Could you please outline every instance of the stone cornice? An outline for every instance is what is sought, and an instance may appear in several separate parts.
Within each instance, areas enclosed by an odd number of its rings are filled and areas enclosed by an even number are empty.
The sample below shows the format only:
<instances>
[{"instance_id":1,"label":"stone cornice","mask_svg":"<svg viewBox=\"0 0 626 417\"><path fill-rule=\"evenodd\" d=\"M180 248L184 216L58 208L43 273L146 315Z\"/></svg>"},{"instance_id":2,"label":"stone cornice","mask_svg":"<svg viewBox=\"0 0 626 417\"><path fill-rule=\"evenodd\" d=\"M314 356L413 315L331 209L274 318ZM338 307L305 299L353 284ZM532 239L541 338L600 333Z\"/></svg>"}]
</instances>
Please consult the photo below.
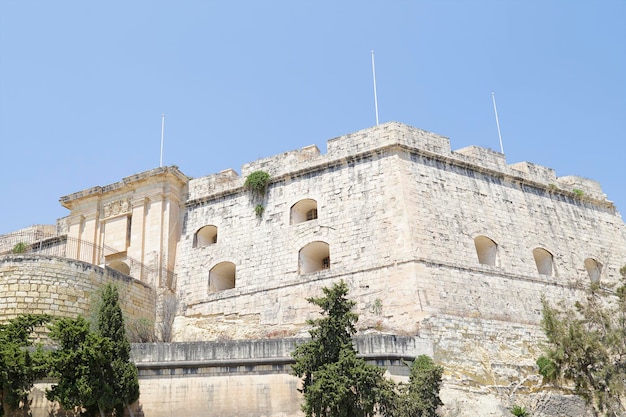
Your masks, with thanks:
<instances>
[{"instance_id":1,"label":"stone cornice","mask_svg":"<svg viewBox=\"0 0 626 417\"><path fill-rule=\"evenodd\" d=\"M185 186L190 179L175 166L168 167L161 167L126 177L120 181L109 185L92 187L81 191L64 196L59 199L60 203L65 207L71 210L76 204L87 199L95 197L102 197L119 191L129 187L136 186L143 182L152 181L163 179L176 183L181 187Z\"/></svg>"}]
</instances>

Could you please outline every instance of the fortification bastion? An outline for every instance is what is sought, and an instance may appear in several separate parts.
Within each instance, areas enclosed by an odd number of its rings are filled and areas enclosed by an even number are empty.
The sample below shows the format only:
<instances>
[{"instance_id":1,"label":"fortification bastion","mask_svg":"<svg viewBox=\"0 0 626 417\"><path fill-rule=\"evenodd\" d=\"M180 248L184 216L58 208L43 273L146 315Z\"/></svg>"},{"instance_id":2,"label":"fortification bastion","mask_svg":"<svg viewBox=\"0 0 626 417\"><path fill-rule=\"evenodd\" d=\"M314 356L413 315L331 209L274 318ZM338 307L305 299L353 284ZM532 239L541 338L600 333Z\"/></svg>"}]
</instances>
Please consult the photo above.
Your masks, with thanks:
<instances>
[{"instance_id":1,"label":"fortification bastion","mask_svg":"<svg viewBox=\"0 0 626 417\"><path fill-rule=\"evenodd\" d=\"M445 368L444 401L447 415L503 416L512 400L542 410L537 415L585 415L577 401L561 401L552 414L534 365L544 339L540 326L542 296L551 302L579 299L592 281L609 288L620 280L619 268L626 264L626 225L597 182L576 176L558 177L552 169L526 162L508 164L504 154L474 146L452 151L448 138L399 123L391 122L329 140L324 155L315 145L245 164L240 175L232 169L191 180L176 167L163 167L128 177L117 183L82 191L60 198L71 214L56 223L57 236L29 240L29 256L37 256L37 242L49 242L46 247L65 245L64 257L117 270L121 275L134 278L155 294L154 315L158 329L164 318L162 308L164 297L175 297L178 307L172 324L173 343L225 343L245 340L292 339L307 336L306 320L318 314L305 299L320 292L322 287L344 279L357 306L359 335L413 338ZM152 387L140 399L153 410L166 409L167 398L157 386L167 380L173 390L186 390L186 399L225 381L215 374L203 378L200 364L196 375L187 370L175 375L145 371L143 385ZM270 175L266 191L258 196L245 187L246 178L259 170ZM0 255L1 279L20 281L13 255ZM299 415L292 405L283 409L274 402L266 415ZM134 349L135 359L148 369L155 369L141 349ZM278 373L273 384L294 384L286 368ZM7 251L18 238L0 237L0 247ZM222 404L221 415L239 415Z\"/></svg>"}]
</instances>

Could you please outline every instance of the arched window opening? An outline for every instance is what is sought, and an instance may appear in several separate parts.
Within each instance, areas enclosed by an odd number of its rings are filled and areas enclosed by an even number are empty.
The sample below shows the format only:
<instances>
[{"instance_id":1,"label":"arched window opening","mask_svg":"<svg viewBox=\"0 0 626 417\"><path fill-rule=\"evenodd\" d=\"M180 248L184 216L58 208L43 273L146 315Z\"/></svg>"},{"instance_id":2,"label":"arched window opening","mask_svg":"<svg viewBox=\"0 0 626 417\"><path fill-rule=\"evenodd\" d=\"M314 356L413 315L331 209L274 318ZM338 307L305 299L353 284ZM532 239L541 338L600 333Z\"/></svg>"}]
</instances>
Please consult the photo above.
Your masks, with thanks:
<instances>
[{"instance_id":1,"label":"arched window opening","mask_svg":"<svg viewBox=\"0 0 626 417\"><path fill-rule=\"evenodd\" d=\"M497 261L497 245L494 241L489 238L485 236L477 236L474 240L476 250L478 258L480 264L487 265L495 266Z\"/></svg>"},{"instance_id":2,"label":"arched window opening","mask_svg":"<svg viewBox=\"0 0 626 417\"><path fill-rule=\"evenodd\" d=\"M545 249L540 248L536 248L533 250L533 254L537 268L539 274L543 275L554 276L553 255Z\"/></svg>"},{"instance_id":3,"label":"arched window opening","mask_svg":"<svg viewBox=\"0 0 626 417\"><path fill-rule=\"evenodd\" d=\"M106 265L110 268L120 272L127 275L130 275L130 267L125 262L119 261L113 261Z\"/></svg>"},{"instance_id":4,"label":"arched window opening","mask_svg":"<svg viewBox=\"0 0 626 417\"><path fill-rule=\"evenodd\" d=\"M595 282L599 281L602 270L602 264L595 260L596 259L588 258L584 261L585 270L586 269L591 282Z\"/></svg>"},{"instance_id":5,"label":"arched window opening","mask_svg":"<svg viewBox=\"0 0 626 417\"><path fill-rule=\"evenodd\" d=\"M303 199L298 202L292 206L291 211L291 224L296 224L316 219L318 218L317 204L316 200L310 199Z\"/></svg>"},{"instance_id":6,"label":"arched window opening","mask_svg":"<svg viewBox=\"0 0 626 417\"><path fill-rule=\"evenodd\" d=\"M215 292L235 288L235 272L236 268L234 263L230 262L221 262L212 268L209 273L209 292Z\"/></svg>"},{"instance_id":7,"label":"arched window opening","mask_svg":"<svg viewBox=\"0 0 626 417\"><path fill-rule=\"evenodd\" d=\"M299 268L300 274L315 272L330 268L330 259L329 246L326 242L317 241L308 244L301 249L299 253Z\"/></svg>"},{"instance_id":8,"label":"arched window opening","mask_svg":"<svg viewBox=\"0 0 626 417\"><path fill-rule=\"evenodd\" d=\"M197 231L194 237L194 247L202 247L216 243L217 243L217 227L213 225L209 225L201 228Z\"/></svg>"}]
</instances>

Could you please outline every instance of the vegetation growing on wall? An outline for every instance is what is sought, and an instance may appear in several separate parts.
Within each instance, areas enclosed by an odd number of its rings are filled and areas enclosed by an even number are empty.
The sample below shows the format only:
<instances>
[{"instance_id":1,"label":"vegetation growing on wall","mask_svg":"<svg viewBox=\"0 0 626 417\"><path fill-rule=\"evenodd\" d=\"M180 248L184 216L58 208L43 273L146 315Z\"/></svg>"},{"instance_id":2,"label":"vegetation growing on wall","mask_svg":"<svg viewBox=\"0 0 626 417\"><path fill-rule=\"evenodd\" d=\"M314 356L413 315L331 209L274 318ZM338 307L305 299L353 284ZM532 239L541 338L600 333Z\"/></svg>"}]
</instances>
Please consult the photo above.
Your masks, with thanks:
<instances>
[{"instance_id":1,"label":"vegetation growing on wall","mask_svg":"<svg viewBox=\"0 0 626 417\"><path fill-rule=\"evenodd\" d=\"M529 414L525 407L518 405L513 405L510 411L513 416L518 417L527 417L530 415Z\"/></svg>"},{"instance_id":2,"label":"vegetation growing on wall","mask_svg":"<svg viewBox=\"0 0 626 417\"><path fill-rule=\"evenodd\" d=\"M24 242L18 242L13 246L12 251L13 254L18 254L25 253L28 249L28 244Z\"/></svg>"},{"instance_id":3,"label":"vegetation growing on wall","mask_svg":"<svg viewBox=\"0 0 626 417\"><path fill-rule=\"evenodd\" d=\"M270 175L264 171L254 171L248 175L244 183L244 185L251 193L253 201L255 204L254 210L257 217L262 217L265 210L263 203L270 179Z\"/></svg>"},{"instance_id":4,"label":"vegetation growing on wall","mask_svg":"<svg viewBox=\"0 0 626 417\"><path fill-rule=\"evenodd\" d=\"M595 416L611 416L624 415L626 408L624 401L626 389L626 285L622 285L614 292L602 289L598 283L592 283L585 300L576 302L573 308L561 306L552 306L544 300L542 325L549 342L545 355L536 360L540 372L547 382L567 381L573 383L576 394L582 397L592 409ZM620 270L623 280L626 280L626 266Z\"/></svg>"},{"instance_id":5,"label":"vegetation growing on wall","mask_svg":"<svg viewBox=\"0 0 626 417\"><path fill-rule=\"evenodd\" d=\"M263 197L267 191L267 187L269 184L270 176L267 172L263 171L254 171L248 175L243 185L256 196Z\"/></svg>"}]
</instances>

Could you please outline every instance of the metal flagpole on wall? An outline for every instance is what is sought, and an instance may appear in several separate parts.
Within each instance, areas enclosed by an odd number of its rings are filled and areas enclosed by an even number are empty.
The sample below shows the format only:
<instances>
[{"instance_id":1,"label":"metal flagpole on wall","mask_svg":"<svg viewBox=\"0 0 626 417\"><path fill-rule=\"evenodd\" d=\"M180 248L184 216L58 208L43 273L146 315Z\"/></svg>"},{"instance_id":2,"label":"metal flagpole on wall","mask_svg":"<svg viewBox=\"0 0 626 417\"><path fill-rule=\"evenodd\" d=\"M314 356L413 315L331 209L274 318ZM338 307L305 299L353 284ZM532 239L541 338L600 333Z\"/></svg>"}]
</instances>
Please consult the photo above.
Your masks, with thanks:
<instances>
[{"instance_id":1,"label":"metal flagpole on wall","mask_svg":"<svg viewBox=\"0 0 626 417\"><path fill-rule=\"evenodd\" d=\"M372 71L373 75L374 95L375 108L376 120L376 125L379 125L378 107L377 98L376 77L375 68L374 54L374 50L371 50Z\"/></svg>"},{"instance_id":2,"label":"metal flagpole on wall","mask_svg":"<svg viewBox=\"0 0 626 417\"><path fill-rule=\"evenodd\" d=\"M499 122L495 98L495 94L493 91L491 94L493 103L496 121L499 139L500 143L501 153L504 154L503 146L502 141L501 135Z\"/></svg>"},{"instance_id":3,"label":"metal flagpole on wall","mask_svg":"<svg viewBox=\"0 0 626 417\"><path fill-rule=\"evenodd\" d=\"M163 151L164 133L164 114L162 114L162 118L161 135L161 139L160 158L160 163L159 167L162 167L163 163Z\"/></svg>"}]
</instances>

